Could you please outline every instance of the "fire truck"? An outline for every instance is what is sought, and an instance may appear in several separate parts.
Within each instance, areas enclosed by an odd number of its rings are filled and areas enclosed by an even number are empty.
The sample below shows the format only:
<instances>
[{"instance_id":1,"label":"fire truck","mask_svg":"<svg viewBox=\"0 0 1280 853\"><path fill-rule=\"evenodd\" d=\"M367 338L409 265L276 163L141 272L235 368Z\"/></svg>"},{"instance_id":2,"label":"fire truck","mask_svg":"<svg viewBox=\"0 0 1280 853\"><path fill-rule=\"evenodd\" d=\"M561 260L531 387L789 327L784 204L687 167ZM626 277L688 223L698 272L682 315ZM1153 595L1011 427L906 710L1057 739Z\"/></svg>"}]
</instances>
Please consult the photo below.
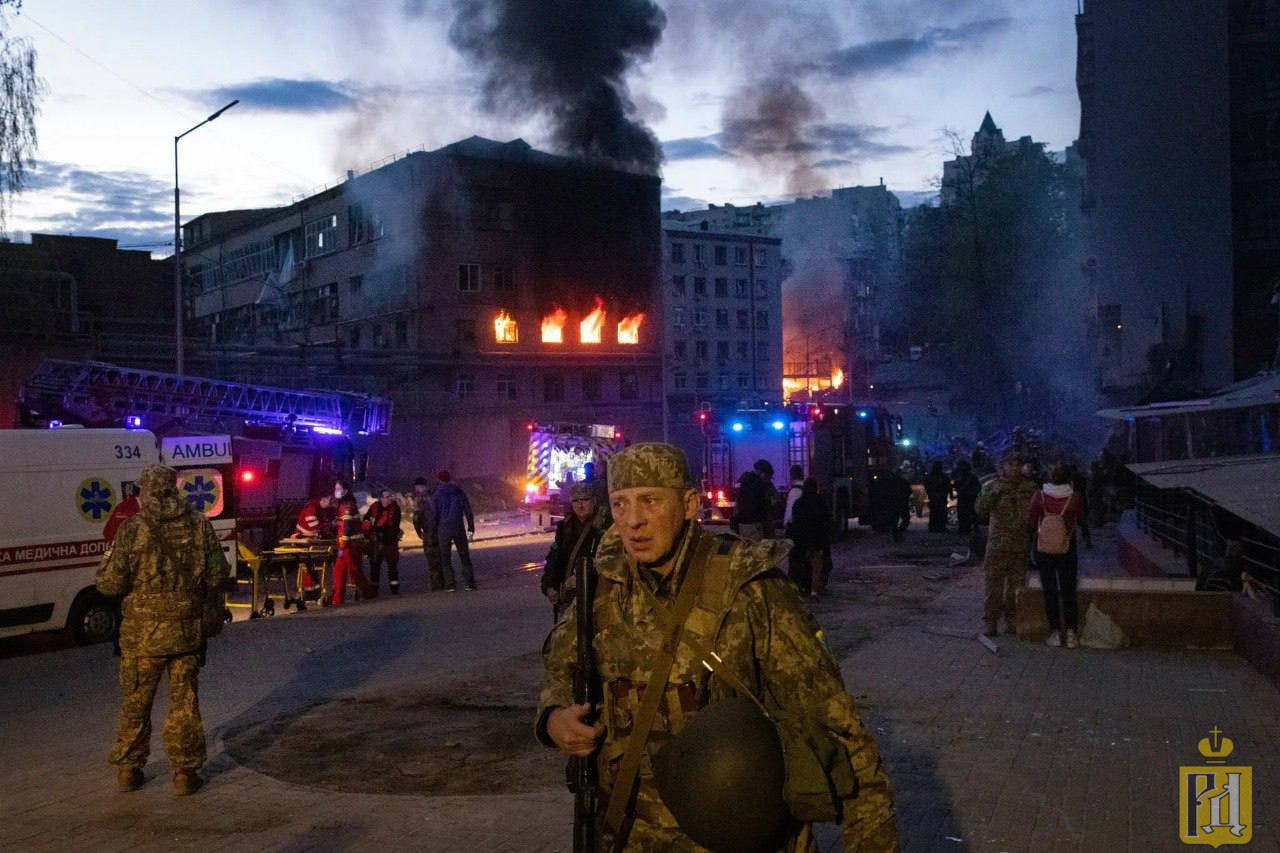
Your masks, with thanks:
<instances>
[{"instance_id":1,"label":"fire truck","mask_svg":"<svg viewBox=\"0 0 1280 853\"><path fill-rule=\"evenodd\" d=\"M151 431L160 441L160 459L179 470L179 487L190 503L209 517L220 535L234 567L237 540L259 548L272 546L292 529L297 512L312 496L331 491L334 480L364 480L368 459L364 438L389 433L392 403L384 399L348 393L296 390L135 369L94 361L45 360L20 390L20 427L46 428L76 425L93 428L112 427Z\"/></svg>"},{"instance_id":2,"label":"fire truck","mask_svg":"<svg viewBox=\"0 0 1280 853\"><path fill-rule=\"evenodd\" d=\"M846 532L851 518L868 524L875 509L870 506L871 480L897 464L902 420L884 407L851 403L799 403L774 409L717 411L705 409L698 414L704 434L704 517L709 520L729 520L734 508L738 478L761 458L773 465L775 487L786 488L790 466L799 464L806 476L817 478L820 492L828 499L837 532Z\"/></svg>"},{"instance_id":3,"label":"fire truck","mask_svg":"<svg viewBox=\"0 0 1280 853\"><path fill-rule=\"evenodd\" d=\"M561 492L571 482L580 482L586 479L585 466L589 463L598 466L622 446L623 435L614 425L530 421L525 425L529 435L528 461L524 500L528 504L559 505L567 496Z\"/></svg>"}]
</instances>

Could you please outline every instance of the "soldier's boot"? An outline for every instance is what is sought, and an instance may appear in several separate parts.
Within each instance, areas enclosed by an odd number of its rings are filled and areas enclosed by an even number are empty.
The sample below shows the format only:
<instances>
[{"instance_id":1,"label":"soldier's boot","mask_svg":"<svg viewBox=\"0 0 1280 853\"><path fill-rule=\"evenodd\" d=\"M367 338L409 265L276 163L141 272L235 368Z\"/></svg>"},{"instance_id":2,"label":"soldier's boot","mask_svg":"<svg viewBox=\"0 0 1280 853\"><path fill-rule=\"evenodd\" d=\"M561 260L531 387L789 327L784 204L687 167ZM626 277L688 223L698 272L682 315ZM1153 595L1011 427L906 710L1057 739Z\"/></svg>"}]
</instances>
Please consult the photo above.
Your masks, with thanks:
<instances>
[{"instance_id":1,"label":"soldier's boot","mask_svg":"<svg viewBox=\"0 0 1280 853\"><path fill-rule=\"evenodd\" d=\"M174 773L174 790L175 796L187 796L196 793L204 785L204 781L195 771L181 770Z\"/></svg>"},{"instance_id":2,"label":"soldier's boot","mask_svg":"<svg viewBox=\"0 0 1280 853\"><path fill-rule=\"evenodd\" d=\"M134 767L119 766L116 771L116 779L117 789L121 792L131 792L136 790L143 785L145 780L141 769Z\"/></svg>"}]
</instances>

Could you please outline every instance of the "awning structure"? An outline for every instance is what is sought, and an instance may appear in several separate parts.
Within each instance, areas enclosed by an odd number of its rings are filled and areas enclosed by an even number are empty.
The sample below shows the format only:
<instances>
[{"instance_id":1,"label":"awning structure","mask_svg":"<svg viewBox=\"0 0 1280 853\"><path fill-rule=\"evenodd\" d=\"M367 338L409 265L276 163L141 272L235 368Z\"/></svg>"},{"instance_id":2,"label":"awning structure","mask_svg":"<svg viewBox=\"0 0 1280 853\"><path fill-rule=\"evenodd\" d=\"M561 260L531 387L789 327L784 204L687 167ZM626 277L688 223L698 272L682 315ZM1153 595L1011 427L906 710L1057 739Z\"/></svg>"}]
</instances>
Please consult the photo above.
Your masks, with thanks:
<instances>
[{"instance_id":1,"label":"awning structure","mask_svg":"<svg viewBox=\"0 0 1280 853\"><path fill-rule=\"evenodd\" d=\"M1133 473L1157 488L1166 489L1184 488L1194 492L1242 519L1280 537L1280 454L1193 459L1135 464L1127 466Z\"/></svg>"}]
</instances>

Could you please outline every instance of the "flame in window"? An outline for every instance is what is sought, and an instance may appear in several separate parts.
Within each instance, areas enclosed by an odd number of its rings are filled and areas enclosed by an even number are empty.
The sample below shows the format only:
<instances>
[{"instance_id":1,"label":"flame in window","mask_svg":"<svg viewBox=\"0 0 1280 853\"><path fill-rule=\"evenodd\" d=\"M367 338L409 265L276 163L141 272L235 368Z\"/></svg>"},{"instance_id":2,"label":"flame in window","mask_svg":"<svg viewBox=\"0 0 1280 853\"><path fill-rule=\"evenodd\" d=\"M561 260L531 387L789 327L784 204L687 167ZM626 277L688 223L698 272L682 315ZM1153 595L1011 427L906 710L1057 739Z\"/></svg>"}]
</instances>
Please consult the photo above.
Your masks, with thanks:
<instances>
[{"instance_id":1,"label":"flame in window","mask_svg":"<svg viewBox=\"0 0 1280 853\"><path fill-rule=\"evenodd\" d=\"M518 339L518 331L516 322L504 308L495 316L494 323L495 339L497 343L516 343Z\"/></svg>"},{"instance_id":2,"label":"flame in window","mask_svg":"<svg viewBox=\"0 0 1280 853\"><path fill-rule=\"evenodd\" d=\"M546 343L553 343L558 344L563 343L563 332L567 317L567 313L558 306L553 306L552 311L541 320L541 342Z\"/></svg>"},{"instance_id":3,"label":"flame in window","mask_svg":"<svg viewBox=\"0 0 1280 853\"><path fill-rule=\"evenodd\" d=\"M834 389L840 389L844 383L845 379L844 371L840 368L836 368L833 372L831 380L831 387Z\"/></svg>"},{"instance_id":4,"label":"flame in window","mask_svg":"<svg viewBox=\"0 0 1280 853\"><path fill-rule=\"evenodd\" d=\"M604 307L601 298L595 297L595 309L580 322L580 342L584 344L599 344L602 340L602 330L605 319Z\"/></svg>"},{"instance_id":5,"label":"flame in window","mask_svg":"<svg viewBox=\"0 0 1280 853\"><path fill-rule=\"evenodd\" d=\"M639 343L639 329L645 317L645 313L636 313L625 317L618 323L617 332L617 339L619 344L629 344L633 345Z\"/></svg>"}]
</instances>

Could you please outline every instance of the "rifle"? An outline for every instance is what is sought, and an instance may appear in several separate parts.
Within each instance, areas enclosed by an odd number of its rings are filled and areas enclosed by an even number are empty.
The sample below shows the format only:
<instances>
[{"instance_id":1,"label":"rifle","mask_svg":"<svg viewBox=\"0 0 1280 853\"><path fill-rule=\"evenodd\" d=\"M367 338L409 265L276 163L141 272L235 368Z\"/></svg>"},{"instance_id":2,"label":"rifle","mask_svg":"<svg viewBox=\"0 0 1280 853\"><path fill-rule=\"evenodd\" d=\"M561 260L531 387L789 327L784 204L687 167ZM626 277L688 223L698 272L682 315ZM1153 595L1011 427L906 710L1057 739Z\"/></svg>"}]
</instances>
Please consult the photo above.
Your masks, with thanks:
<instances>
[{"instance_id":1,"label":"rifle","mask_svg":"<svg viewBox=\"0 0 1280 853\"><path fill-rule=\"evenodd\" d=\"M592 611L595 587L595 573L590 552L580 554L582 542L589 534L590 524L574 550L573 568L576 582L575 610L577 633L577 659L573 674L573 701L577 704L598 704L601 700L601 688L596 670L592 645L594 634ZM594 755L583 758L571 757L567 766L568 785L575 797L574 814L573 853L595 853L598 845L596 816L598 805L597 777L595 759ZM591 724L595 717L594 712L583 721Z\"/></svg>"}]
</instances>

